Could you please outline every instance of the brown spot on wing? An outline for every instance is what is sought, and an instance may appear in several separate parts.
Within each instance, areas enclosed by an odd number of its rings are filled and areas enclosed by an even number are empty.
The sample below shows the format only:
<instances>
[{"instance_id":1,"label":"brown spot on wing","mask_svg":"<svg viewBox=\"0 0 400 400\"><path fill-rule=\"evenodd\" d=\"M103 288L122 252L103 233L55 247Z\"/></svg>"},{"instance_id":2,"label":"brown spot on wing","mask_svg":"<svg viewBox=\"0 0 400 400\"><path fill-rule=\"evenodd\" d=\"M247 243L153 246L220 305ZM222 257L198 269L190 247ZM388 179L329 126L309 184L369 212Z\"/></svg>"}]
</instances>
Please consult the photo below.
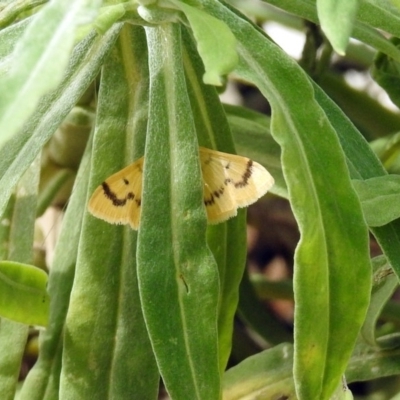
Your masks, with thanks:
<instances>
[{"instance_id":1,"label":"brown spot on wing","mask_svg":"<svg viewBox=\"0 0 400 400\"><path fill-rule=\"evenodd\" d=\"M123 198L118 198L116 194L110 189L109 185L105 182L103 182L102 185L105 196L109 199L110 199L113 205L118 207L123 206L127 203L128 200L133 200L135 197L134 193L130 192L128 192L126 196Z\"/></svg>"}]
</instances>

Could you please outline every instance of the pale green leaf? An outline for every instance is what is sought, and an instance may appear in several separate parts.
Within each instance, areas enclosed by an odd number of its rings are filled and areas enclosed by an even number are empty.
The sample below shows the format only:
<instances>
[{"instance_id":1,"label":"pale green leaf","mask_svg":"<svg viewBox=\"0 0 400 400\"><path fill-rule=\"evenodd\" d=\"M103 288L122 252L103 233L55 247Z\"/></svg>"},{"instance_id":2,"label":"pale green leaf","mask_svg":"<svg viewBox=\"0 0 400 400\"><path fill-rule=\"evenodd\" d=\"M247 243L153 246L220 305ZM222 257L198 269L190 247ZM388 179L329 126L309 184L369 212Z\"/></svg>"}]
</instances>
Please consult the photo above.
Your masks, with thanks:
<instances>
[{"instance_id":1,"label":"pale green leaf","mask_svg":"<svg viewBox=\"0 0 400 400\"><path fill-rule=\"evenodd\" d=\"M335 51L340 55L344 55L351 35L358 7L358 0L317 0L317 8L319 20L323 31L332 45Z\"/></svg>"},{"instance_id":2,"label":"pale green leaf","mask_svg":"<svg viewBox=\"0 0 400 400\"><path fill-rule=\"evenodd\" d=\"M222 85L221 76L226 75L234 69L238 62L238 57L236 47L236 40L232 32L225 23L198 8L190 6L183 2L173 0L172 2L185 13L188 20L193 31L194 36L197 42L197 49L203 61L205 69L205 73L203 79L205 83L218 86Z\"/></svg>"},{"instance_id":3,"label":"pale green leaf","mask_svg":"<svg viewBox=\"0 0 400 400\"><path fill-rule=\"evenodd\" d=\"M35 325L46 326L48 322L49 302L49 297L46 290L47 280L47 274L42 270L34 266L10 261L0 261L0 316L19 322L30 325Z\"/></svg>"},{"instance_id":4,"label":"pale green leaf","mask_svg":"<svg viewBox=\"0 0 400 400\"><path fill-rule=\"evenodd\" d=\"M41 97L54 88L60 83L66 69L74 43L74 34L76 27L80 24L88 24L96 15L96 11L99 5L99 0L74 1L62 0L54 0L48 4L34 16L12 53L7 72L0 77L0 92L2 96L0 100L0 148L13 135L18 132L36 108Z\"/></svg>"}]
</instances>

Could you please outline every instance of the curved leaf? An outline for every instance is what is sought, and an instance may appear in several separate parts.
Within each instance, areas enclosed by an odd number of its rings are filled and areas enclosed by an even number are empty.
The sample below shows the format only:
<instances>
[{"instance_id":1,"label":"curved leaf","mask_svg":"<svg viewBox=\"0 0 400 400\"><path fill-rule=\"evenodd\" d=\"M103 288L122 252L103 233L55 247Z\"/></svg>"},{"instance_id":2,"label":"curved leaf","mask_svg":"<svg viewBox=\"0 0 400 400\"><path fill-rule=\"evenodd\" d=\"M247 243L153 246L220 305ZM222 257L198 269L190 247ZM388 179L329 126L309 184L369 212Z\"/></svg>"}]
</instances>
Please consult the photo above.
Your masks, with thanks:
<instances>
[{"instance_id":1,"label":"curved leaf","mask_svg":"<svg viewBox=\"0 0 400 400\"><path fill-rule=\"evenodd\" d=\"M297 393L300 399L320 398L327 399L336 390L349 358L368 306L371 285L367 227L364 222L360 204L352 187L344 156L335 132L323 111L315 100L314 91L303 71L276 46L267 40L264 34L246 20L214 2L205 1L205 7L211 14L224 20L232 30L239 42L238 49L241 59L236 72L243 78L255 83L272 104L272 134L282 148L282 163L292 208L298 222L302 237L295 254L295 298L296 304L295 327L295 356L294 371ZM354 286L358 288L357 297L354 296ZM296 80L296 87L289 83Z\"/></svg>"}]
</instances>

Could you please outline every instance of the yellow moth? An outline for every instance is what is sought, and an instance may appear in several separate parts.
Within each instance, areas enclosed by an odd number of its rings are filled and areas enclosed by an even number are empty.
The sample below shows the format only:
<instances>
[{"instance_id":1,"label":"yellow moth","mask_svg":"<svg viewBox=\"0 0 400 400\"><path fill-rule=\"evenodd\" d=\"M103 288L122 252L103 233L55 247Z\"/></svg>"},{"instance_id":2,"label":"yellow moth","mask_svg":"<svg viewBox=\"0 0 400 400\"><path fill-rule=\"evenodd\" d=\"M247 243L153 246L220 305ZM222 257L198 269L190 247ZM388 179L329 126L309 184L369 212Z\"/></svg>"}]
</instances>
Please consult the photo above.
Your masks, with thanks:
<instances>
[{"instance_id":1,"label":"yellow moth","mask_svg":"<svg viewBox=\"0 0 400 400\"><path fill-rule=\"evenodd\" d=\"M206 208L209 223L218 223L226 220L236 215L238 208L245 207L255 202L269 190L274 183L274 179L264 167L248 158L199 147L199 152L204 185L204 204ZM139 226L141 209L142 187L144 156L130 165L106 179L95 191L89 201L88 208L91 214L110 223L117 224L129 224L131 228L137 230Z\"/></svg>"}]
</instances>

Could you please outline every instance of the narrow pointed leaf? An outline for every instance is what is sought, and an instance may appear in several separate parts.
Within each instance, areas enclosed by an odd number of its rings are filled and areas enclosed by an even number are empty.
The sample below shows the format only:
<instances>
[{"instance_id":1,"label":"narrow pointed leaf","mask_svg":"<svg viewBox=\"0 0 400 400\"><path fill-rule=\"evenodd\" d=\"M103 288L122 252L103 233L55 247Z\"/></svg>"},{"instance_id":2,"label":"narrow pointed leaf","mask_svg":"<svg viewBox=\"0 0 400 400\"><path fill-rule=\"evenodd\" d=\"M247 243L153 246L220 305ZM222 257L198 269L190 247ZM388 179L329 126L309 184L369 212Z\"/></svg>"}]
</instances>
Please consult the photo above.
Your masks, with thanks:
<instances>
[{"instance_id":1,"label":"narrow pointed leaf","mask_svg":"<svg viewBox=\"0 0 400 400\"><path fill-rule=\"evenodd\" d=\"M64 344L60 385L61 398L76 398L151 399L156 397L159 385L159 376L141 310L136 273L136 245L137 233L127 226L112 225L86 213L83 220L77 260L75 280L72 290L65 326ZM118 42L104 65L100 87L93 148L89 197L97 186L112 173L138 158L144 147L147 107L146 89L147 65L146 43L143 28L127 26L122 29ZM136 113L141 117L132 122L132 116Z\"/></svg>"},{"instance_id":2,"label":"narrow pointed leaf","mask_svg":"<svg viewBox=\"0 0 400 400\"><path fill-rule=\"evenodd\" d=\"M86 199L90 162L89 146L87 151L83 157L81 167L78 173L75 186L69 202L57 244L49 277L48 291L51 297L49 324L48 328L40 333L40 347L39 358L25 380L19 395L19 400L50 400L58 397L61 366L62 345L62 337L69 300L74 278L76 260L84 210L82 206Z\"/></svg>"},{"instance_id":3,"label":"narrow pointed leaf","mask_svg":"<svg viewBox=\"0 0 400 400\"><path fill-rule=\"evenodd\" d=\"M246 257L246 210L240 210L237 217L229 220L225 223L216 225L209 225L207 232L207 242L218 265L220 286L220 297L218 321L218 327L220 370L222 374L226 367L230 355L232 343L233 323L234 316L237 308L240 282L244 272ZM182 34L185 45L183 55L188 92L199 142L200 145L216 149L222 151L234 153L234 147L229 125L215 88L202 82L201 77L205 71L201 59L196 51L195 43L186 30Z\"/></svg>"},{"instance_id":4,"label":"narrow pointed leaf","mask_svg":"<svg viewBox=\"0 0 400 400\"><path fill-rule=\"evenodd\" d=\"M155 28L145 27L149 46L150 90L149 126L147 133L141 218L138 245L138 277L144 316L161 375L171 399L219 399L220 390L218 355L217 313L218 301L218 269L206 242L207 223L203 202L203 191L196 135L182 67L180 26L172 24L165 24Z\"/></svg>"}]
</instances>

